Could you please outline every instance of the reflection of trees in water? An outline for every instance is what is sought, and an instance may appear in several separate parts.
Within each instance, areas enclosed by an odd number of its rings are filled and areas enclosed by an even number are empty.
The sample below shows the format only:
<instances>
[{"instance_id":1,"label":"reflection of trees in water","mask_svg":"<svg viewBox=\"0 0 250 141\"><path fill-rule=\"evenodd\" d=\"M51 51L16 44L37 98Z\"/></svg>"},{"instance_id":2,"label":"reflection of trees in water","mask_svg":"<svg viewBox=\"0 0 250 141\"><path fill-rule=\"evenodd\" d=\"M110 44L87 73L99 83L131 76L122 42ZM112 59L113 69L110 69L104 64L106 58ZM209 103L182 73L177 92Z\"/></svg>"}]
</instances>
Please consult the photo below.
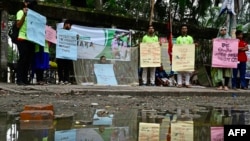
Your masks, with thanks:
<instances>
[{"instance_id":1,"label":"reflection of trees in water","mask_svg":"<svg viewBox=\"0 0 250 141\"><path fill-rule=\"evenodd\" d=\"M195 126L194 131L194 140L199 141L210 141L210 127L205 125L198 125L200 126Z\"/></svg>"},{"instance_id":2,"label":"reflection of trees in water","mask_svg":"<svg viewBox=\"0 0 250 141\"><path fill-rule=\"evenodd\" d=\"M111 140L109 141L128 141L129 137L128 139L128 128L126 127L117 127L119 128L115 128L112 133L111 136Z\"/></svg>"},{"instance_id":3,"label":"reflection of trees in water","mask_svg":"<svg viewBox=\"0 0 250 141\"><path fill-rule=\"evenodd\" d=\"M203 112L202 110L197 112L200 116L199 118L195 119L194 120L194 141L210 141L210 117L211 112L210 107L206 107L200 106L205 109L204 110Z\"/></svg>"}]
</instances>

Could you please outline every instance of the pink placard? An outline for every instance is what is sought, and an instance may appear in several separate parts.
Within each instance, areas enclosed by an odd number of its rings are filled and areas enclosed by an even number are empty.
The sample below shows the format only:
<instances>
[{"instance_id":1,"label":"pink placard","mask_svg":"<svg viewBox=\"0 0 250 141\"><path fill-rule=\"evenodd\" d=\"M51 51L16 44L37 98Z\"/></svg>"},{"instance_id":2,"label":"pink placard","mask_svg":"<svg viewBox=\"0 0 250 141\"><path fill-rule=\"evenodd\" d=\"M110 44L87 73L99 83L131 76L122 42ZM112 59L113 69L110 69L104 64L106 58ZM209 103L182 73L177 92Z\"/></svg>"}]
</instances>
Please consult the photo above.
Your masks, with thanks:
<instances>
[{"instance_id":1,"label":"pink placard","mask_svg":"<svg viewBox=\"0 0 250 141\"><path fill-rule=\"evenodd\" d=\"M238 58L238 39L214 39L213 41L213 45L212 62L212 67L225 68L237 68Z\"/></svg>"},{"instance_id":2,"label":"pink placard","mask_svg":"<svg viewBox=\"0 0 250 141\"><path fill-rule=\"evenodd\" d=\"M56 36L56 30L55 30L52 28L48 26L46 26L46 30L45 37L46 35L46 40L55 44L57 43Z\"/></svg>"},{"instance_id":3,"label":"pink placard","mask_svg":"<svg viewBox=\"0 0 250 141\"><path fill-rule=\"evenodd\" d=\"M211 141L224 141L224 127L212 127L210 128L211 130Z\"/></svg>"}]
</instances>

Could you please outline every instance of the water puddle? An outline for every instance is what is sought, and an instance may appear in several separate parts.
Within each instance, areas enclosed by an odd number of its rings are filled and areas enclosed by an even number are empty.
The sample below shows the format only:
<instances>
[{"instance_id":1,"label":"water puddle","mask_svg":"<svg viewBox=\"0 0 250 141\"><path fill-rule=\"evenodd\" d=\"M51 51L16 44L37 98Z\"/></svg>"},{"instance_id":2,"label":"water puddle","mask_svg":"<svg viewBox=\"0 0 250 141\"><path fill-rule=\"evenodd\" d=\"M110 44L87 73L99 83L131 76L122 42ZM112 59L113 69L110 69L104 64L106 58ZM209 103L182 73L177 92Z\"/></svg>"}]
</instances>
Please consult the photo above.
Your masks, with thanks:
<instances>
[{"instance_id":1,"label":"water puddle","mask_svg":"<svg viewBox=\"0 0 250 141\"><path fill-rule=\"evenodd\" d=\"M74 114L67 114L55 115L52 120L46 119L43 114L43 120L20 120L20 113L13 112L3 113L0 116L0 138L6 141L135 141L146 136L149 140L153 136L157 135L160 141L161 140L167 141L171 134L177 132L174 128L181 128L181 125L187 125L190 129L194 141L210 141L210 132L216 129L214 127L223 127L224 124L250 124L250 113L243 110L231 110L224 108L205 106L204 107L200 106L200 108L195 110L191 110L177 108L173 111L156 110L148 109L135 109L129 108L116 111L104 109L95 109L94 112L84 110L80 113ZM184 137L187 133L183 132Z\"/></svg>"}]
</instances>

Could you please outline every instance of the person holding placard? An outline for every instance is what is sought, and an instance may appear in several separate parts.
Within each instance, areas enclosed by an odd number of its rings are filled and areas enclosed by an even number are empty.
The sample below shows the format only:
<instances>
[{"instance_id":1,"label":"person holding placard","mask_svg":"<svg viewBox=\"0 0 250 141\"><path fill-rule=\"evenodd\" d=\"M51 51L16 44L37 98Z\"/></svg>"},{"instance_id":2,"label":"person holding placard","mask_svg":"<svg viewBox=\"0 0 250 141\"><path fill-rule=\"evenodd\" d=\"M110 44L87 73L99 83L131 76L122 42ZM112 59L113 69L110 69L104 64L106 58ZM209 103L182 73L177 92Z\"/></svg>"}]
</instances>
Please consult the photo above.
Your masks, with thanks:
<instances>
[{"instance_id":1,"label":"person holding placard","mask_svg":"<svg viewBox=\"0 0 250 141\"><path fill-rule=\"evenodd\" d=\"M241 30L237 30L235 34L236 34L236 38L239 39L238 54L238 61L237 68L234 68L233 70L232 87L234 89L236 89L237 83L237 76L239 70L240 76L240 85L242 89L247 89L246 85L246 81L245 77L246 69L247 56L245 52L249 50L248 48L248 44L243 40L243 32Z\"/></svg>"},{"instance_id":2,"label":"person holding placard","mask_svg":"<svg viewBox=\"0 0 250 141\"><path fill-rule=\"evenodd\" d=\"M62 85L70 85L71 83L69 81L69 76L70 70L72 67L72 61L67 59L65 59L57 58L57 62L58 68L57 66L59 80L59 84ZM71 28L72 23L71 22L70 20L65 20L67 21L64 21L63 29L68 30L72 29Z\"/></svg>"},{"instance_id":3,"label":"person holding placard","mask_svg":"<svg viewBox=\"0 0 250 141\"><path fill-rule=\"evenodd\" d=\"M181 35L177 37L176 42L176 44L193 44L194 42L193 37L187 34L188 30L188 29L187 25L183 24L181 27ZM180 88L181 88L183 84L182 79L183 81L183 77L185 77L185 86L188 88L190 88L190 74L191 76L190 72L177 72L177 87Z\"/></svg>"},{"instance_id":4,"label":"person holding placard","mask_svg":"<svg viewBox=\"0 0 250 141\"><path fill-rule=\"evenodd\" d=\"M35 48L35 44L27 39L27 19L26 14L27 16L28 9L34 9L34 7L37 3L36 1L26 0L25 0L23 4L23 5L22 9L17 12L16 16L17 24L18 29L19 27L19 32L17 42L17 46L19 54L19 59L17 63L17 82L16 80L17 85L25 85L30 84L29 79L28 81L28 76L31 66L34 54Z\"/></svg>"},{"instance_id":5,"label":"person holding placard","mask_svg":"<svg viewBox=\"0 0 250 141\"><path fill-rule=\"evenodd\" d=\"M155 73L156 67L143 67L142 70L142 86L146 86L147 84L147 74L149 68L150 74L150 84L151 86L155 86ZM148 32L147 34L143 36L142 41L144 43L155 43L159 42L158 36L156 34L155 36L155 31L153 26L151 25L150 24L148 28ZM161 43L160 44L161 46Z\"/></svg>"},{"instance_id":6,"label":"person holding placard","mask_svg":"<svg viewBox=\"0 0 250 141\"><path fill-rule=\"evenodd\" d=\"M228 87L230 78L232 75L232 69L230 68L213 68L212 67L211 74L213 81L213 83L218 85L218 90L223 90L227 91L229 89ZM222 39L230 39L232 38L228 35L227 30L228 29L224 26L223 26L219 28L219 34L217 38ZM223 83L223 79L224 81L224 86ZM218 81L214 82L216 80ZM217 75L220 74L222 75Z\"/></svg>"}]
</instances>

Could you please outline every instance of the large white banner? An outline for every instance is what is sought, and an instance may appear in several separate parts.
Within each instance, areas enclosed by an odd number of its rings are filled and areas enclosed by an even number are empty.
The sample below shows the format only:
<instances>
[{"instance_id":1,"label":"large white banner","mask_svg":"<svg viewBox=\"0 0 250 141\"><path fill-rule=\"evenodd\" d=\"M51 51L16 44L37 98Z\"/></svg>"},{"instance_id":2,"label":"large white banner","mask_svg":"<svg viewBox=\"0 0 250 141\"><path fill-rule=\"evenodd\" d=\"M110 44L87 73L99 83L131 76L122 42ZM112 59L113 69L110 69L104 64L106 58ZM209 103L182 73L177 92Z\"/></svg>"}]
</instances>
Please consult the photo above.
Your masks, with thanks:
<instances>
[{"instance_id":1,"label":"large white banner","mask_svg":"<svg viewBox=\"0 0 250 141\"><path fill-rule=\"evenodd\" d=\"M80 59L98 59L102 56L106 56L106 59L111 60L130 61L130 47L129 49L131 35L129 31L125 30L109 28L98 28L83 26L76 25L72 25L71 30L77 32L77 58ZM63 23L59 23L57 26L57 29L63 27Z\"/></svg>"}]
</instances>

